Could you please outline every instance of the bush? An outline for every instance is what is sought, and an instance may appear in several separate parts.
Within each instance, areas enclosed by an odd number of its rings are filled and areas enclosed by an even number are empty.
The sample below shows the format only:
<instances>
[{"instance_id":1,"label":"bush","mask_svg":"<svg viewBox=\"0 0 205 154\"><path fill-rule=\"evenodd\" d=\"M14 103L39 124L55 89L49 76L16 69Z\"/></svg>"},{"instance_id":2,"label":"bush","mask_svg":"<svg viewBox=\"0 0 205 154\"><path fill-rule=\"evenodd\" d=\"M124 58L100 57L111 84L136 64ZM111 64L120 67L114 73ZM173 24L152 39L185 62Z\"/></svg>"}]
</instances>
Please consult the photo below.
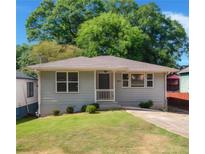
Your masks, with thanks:
<instances>
[{"instance_id":1,"label":"bush","mask_svg":"<svg viewBox=\"0 0 205 154\"><path fill-rule=\"evenodd\" d=\"M87 105L86 110L86 112L91 113L95 113L96 111L96 106L92 105Z\"/></svg>"},{"instance_id":2,"label":"bush","mask_svg":"<svg viewBox=\"0 0 205 154\"><path fill-rule=\"evenodd\" d=\"M66 112L69 113L73 113L74 110L72 106L68 106L66 109Z\"/></svg>"},{"instance_id":3,"label":"bush","mask_svg":"<svg viewBox=\"0 0 205 154\"><path fill-rule=\"evenodd\" d=\"M87 105L83 105L81 108L81 112L85 112L86 110Z\"/></svg>"},{"instance_id":4,"label":"bush","mask_svg":"<svg viewBox=\"0 0 205 154\"><path fill-rule=\"evenodd\" d=\"M99 109L99 104L97 103L93 103L89 105L93 105L97 108L95 109Z\"/></svg>"},{"instance_id":5,"label":"bush","mask_svg":"<svg viewBox=\"0 0 205 154\"><path fill-rule=\"evenodd\" d=\"M153 106L153 102L154 101L150 100L145 102L140 102L139 106L142 108L149 108Z\"/></svg>"},{"instance_id":6,"label":"bush","mask_svg":"<svg viewBox=\"0 0 205 154\"><path fill-rule=\"evenodd\" d=\"M54 116L58 116L60 113L60 111L58 110L53 110L53 114Z\"/></svg>"}]
</instances>

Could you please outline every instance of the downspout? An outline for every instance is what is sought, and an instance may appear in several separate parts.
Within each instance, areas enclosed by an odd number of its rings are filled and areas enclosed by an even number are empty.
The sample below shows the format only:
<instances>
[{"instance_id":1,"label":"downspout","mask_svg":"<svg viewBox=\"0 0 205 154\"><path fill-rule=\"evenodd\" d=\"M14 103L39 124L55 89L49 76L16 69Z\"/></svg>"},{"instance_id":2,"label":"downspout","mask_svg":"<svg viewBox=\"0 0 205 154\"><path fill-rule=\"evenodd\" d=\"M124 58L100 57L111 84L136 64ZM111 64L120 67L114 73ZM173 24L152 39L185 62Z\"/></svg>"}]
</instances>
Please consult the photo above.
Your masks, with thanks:
<instances>
[{"instance_id":1,"label":"downspout","mask_svg":"<svg viewBox=\"0 0 205 154\"><path fill-rule=\"evenodd\" d=\"M38 112L37 116L39 117L41 115L40 111L41 99L41 81L40 76L40 72L41 71L37 72L38 76Z\"/></svg>"},{"instance_id":2,"label":"downspout","mask_svg":"<svg viewBox=\"0 0 205 154\"><path fill-rule=\"evenodd\" d=\"M165 101L164 106L164 110L167 111L168 110L167 103L167 76L168 72L165 73L164 82L164 93L165 91L164 95L165 99L164 97Z\"/></svg>"},{"instance_id":3,"label":"downspout","mask_svg":"<svg viewBox=\"0 0 205 154\"><path fill-rule=\"evenodd\" d=\"M97 98L95 97L97 97L96 92L96 70L94 70L94 96L95 104L97 102Z\"/></svg>"}]
</instances>

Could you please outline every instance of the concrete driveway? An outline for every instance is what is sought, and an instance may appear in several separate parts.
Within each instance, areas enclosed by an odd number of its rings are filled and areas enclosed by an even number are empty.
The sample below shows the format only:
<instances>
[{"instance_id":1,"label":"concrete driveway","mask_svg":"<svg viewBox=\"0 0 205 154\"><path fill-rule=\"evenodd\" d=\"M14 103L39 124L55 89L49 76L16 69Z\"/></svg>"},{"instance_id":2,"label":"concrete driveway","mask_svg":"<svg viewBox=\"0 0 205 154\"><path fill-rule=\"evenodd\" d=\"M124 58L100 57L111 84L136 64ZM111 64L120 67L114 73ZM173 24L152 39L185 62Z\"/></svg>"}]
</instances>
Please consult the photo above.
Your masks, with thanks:
<instances>
[{"instance_id":1,"label":"concrete driveway","mask_svg":"<svg viewBox=\"0 0 205 154\"><path fill-rule=\"evenodd\" d=\"M141 111L143 110L125 110L129 113L130 113L135 116L142 118L147 121L158 126L167 130L185 137L189 137L189 115L187 114L182 114L166 112L159 111L153 110Z\"/></svg>"}]
</instances>

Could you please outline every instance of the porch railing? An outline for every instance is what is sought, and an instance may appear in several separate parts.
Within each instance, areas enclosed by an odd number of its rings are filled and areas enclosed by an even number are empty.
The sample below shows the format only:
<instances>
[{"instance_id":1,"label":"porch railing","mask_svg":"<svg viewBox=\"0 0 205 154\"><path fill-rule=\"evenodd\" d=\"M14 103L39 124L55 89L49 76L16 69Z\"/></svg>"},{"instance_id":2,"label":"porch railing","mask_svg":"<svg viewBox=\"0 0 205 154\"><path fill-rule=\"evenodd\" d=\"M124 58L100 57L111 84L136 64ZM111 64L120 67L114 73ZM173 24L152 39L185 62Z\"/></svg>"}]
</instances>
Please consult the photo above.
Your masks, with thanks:
<instances>
[{"instance_id":1,"label":"porch railing","mask_svg":"<svg viewBox=\"0 0 205 154\"><path fill-rule=\"evenodd\" d=\"M114 101L114 89L96 89L96 100L99 101Z\"/></svg>"}]
</instances>

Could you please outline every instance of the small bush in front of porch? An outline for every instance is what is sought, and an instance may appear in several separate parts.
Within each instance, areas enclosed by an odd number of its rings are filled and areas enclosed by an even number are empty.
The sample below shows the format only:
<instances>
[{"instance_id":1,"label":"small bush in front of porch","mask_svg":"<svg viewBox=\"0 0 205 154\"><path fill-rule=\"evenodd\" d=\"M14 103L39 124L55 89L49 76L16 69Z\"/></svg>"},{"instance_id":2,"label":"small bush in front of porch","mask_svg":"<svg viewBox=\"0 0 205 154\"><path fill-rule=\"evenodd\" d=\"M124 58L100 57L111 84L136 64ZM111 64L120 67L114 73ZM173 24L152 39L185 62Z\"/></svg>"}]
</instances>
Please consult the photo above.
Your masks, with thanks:
<instances>
[{"instance_id":1,"label":"small bush in front of porch","mask_svg":"<svg viewBox=\"0 0 205 154\"><path fill-rule=\"evenodd\" d=\"M81 108L81 112L85 112L86 110L87 105L83 105Z\"/></svg>"},{"instance_id":2,"label":"small bush in front of porch","mask_svg":"<svg viewBox=\"0 0 205 154\"><path fill-rule=\"evenodd\" d=\"M73 113L74 110L72 106L68 106L66 109L66 112L69 113Z\"/></svg>"},{"instance_id":3,"label":"small bush in front of porch","mask_svg":"<svg viewBox=\"0 0 205 154\"><path fill-rule=\"evenodd\" d=\"M87 105L86 109L86 113L87 112L91 114L96 112L96 106L92 105Z\"/></svg>"},{"instance_id":4,"label":"small bush in front of porch","mask_svg":"<svg viewBox=\"0 0 205 154\"><path fill-rule=\"evenodd\" d=\"M53 110L53 114L54 116L58 116L60 113L60 111L58 110Z\"/></svg>"},{"instance_id":5,"label":"small bush in front of porch","mask_svg":"<svg viewBox=\"0 0 205 154\"><path fill-rule=\"evenodd\" d=\"M100 107L98 103L93 103L89 105L93 105L97 108L95 109L99 109L99 107Z\"/></svg>"},{"instance_id":6,"label":"small bush in front of porch","mask_svg":"<svg viewBox=\"0 0 205 154\"><path fill-rule=\"evenodd\" d=\"M142 108L149 108L153 106L153 102L154 101L150 100L145 102L140 102L139 106Z\"/></svg>"}]
</instances>

